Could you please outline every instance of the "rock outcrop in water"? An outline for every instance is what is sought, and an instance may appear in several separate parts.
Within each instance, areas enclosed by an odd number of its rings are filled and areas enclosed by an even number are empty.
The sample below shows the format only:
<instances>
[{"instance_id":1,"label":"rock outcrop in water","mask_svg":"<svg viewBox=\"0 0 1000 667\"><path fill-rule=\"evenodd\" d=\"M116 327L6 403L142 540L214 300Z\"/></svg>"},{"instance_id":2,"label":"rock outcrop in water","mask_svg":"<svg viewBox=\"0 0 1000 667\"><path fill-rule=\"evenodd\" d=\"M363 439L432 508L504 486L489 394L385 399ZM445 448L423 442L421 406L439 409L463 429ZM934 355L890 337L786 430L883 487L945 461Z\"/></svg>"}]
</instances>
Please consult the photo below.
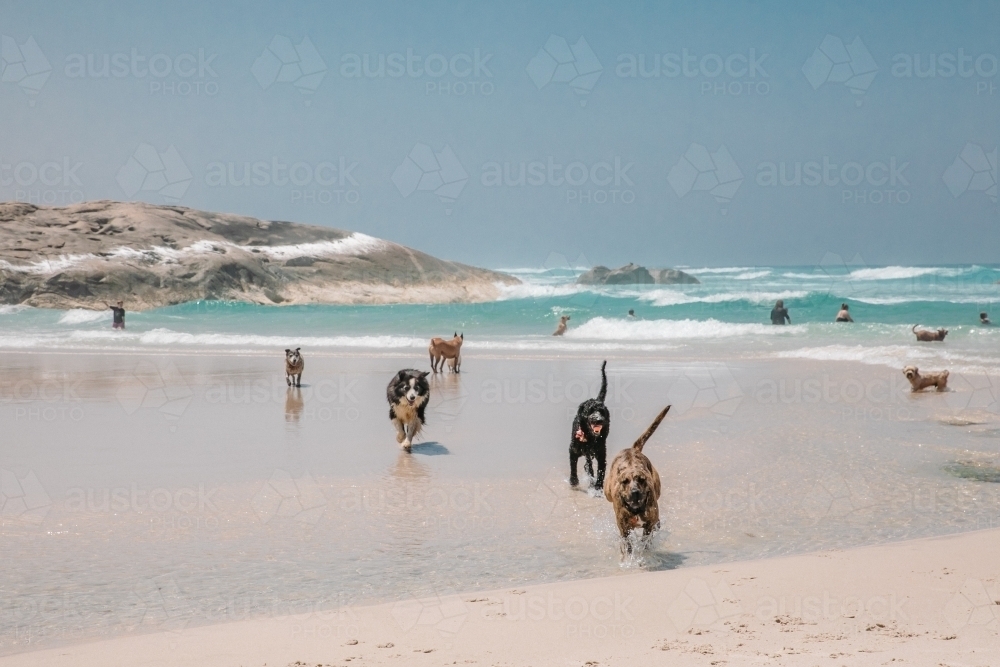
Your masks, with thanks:
<instances>
[{"instance_id":1,"label":"rock outcrop in water","mask_svg":"<svg viewBox=\"0 0 1000 667\"><path fill-rule=\"evenodd\" d=\"M0 203L0 304L20 304L52 308L105 308L104 301L124 300L128 310L140 310L198 300L223 300L267 304L363 304L473 302L496 299L501 285L520 282L508 275L444 260L381 239L337 229L208 212L181 207L107 201L96 201L63 208L17 203Z\"/></svg>"},{"instance_id":2,"label":"rock outcrop in water","mask_svg":"<svg viewBox=\"0 0 1000 667\"><path fill-rule=\"evenodd\" d=\"M650 269L631 263L617 269L612 269L602 266L597 266L582 274L577 280L577 284L598 285L655 284L700 284L696 277L675 269Z\"/></svg>"}]
</instances>

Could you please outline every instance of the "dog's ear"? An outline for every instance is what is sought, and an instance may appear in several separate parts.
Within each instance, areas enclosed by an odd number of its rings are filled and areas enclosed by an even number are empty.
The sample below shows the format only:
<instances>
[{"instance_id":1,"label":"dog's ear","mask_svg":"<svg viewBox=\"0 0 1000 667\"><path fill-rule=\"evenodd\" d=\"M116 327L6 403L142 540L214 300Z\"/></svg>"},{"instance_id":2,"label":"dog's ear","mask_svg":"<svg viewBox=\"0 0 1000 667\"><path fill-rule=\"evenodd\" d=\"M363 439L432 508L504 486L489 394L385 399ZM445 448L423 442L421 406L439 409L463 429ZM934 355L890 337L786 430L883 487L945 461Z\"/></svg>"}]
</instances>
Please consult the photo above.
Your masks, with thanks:
<instances>
[{"instance_id":1,"label":"dog's ear","mask_svg":"<svg viewBox=\"0 0 1000 667\"><path fill-rule=\"evenodd\" d=\"M464 341L464 333L463 331L460 335L460 339Z\"/></svg>"},{"instance_id":2,"label":"dog's ear","mask_svg":"<svg viewBox=\"0 0 1000 667\"><path fill-rule=\"evenodd\" d=\"M421 379L425 379L430 373L431 372L421 372L419 376Z\"/></svg>"},{"instance_id":3,"label":"dog's ear","mask_svg":"<svg viewBox=\"0 0 1000 667\"><path fill-rule=\"evenodd\" d=\"M285 349L286 354L290 353L292 351L288 348Z\"/></svg>"},{"instance_id":4,"label":"dog's ear","mask_svg":"<svg viewBox=\"0 0 1000 667\"><path fill-rule=\"evenodd\" d=\"M300 352L301 348L296 348L295 350L296 352Z\"/></svg>"}]
</instances>

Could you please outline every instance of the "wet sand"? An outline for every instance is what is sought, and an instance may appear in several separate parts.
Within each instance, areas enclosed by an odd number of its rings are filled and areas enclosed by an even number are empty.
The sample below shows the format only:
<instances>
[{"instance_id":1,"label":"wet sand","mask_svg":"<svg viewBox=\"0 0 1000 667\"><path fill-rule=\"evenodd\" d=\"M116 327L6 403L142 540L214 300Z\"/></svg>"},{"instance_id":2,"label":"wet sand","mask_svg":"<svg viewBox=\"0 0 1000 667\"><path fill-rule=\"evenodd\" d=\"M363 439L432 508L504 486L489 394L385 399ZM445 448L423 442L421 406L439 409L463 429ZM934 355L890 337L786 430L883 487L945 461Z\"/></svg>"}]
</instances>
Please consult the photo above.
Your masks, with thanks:
<instances>
[{"instance_id":1,"label":"wet sand","mask_svg":"<svg viewBox=\"0 0 1000 667\"><path fill-rule=\"evenodd\" d=\"M1000 432L995 413L978 408L967 391L912 396L901 372L858 364L764 359L719 363L653 353L609 356L610 451L629 445L665 403L675 408L645 449L663 476L662 529L643 558L620 565L610 506L601 496L568 488L567 433L575 404L597 392L600 357L469 353L461 375L435 378L424 439L409 456L400 452L388 421L384 385L399 367L426 367L423 356L347 351L307 355L302 391L285 388L281 355L163 352L158 354L20 353L0 355L0 467L4 471L0 587L0 654L70 646L104 638L124 637L111 656L141 635L211 633L198 626L256 622L311 610L315 613L430 597L470 599L478 591L627 575L680 568L678 582L696 568L794 554L961 532L1000 525L1000 492L982 476L996 467Z\"/></svg>"},{"instance_id":2,"label":"wet sand","mask_svg":"<svg viewBox=\"0 0 1000 667\"><path fill-rule=\"evenodd\" d=\"M1000 546L1000 531L993 530L858 549L590 580L423 599L409 599L372 607L334 606L298 616L283 616L198 628L185 628L2 658L0 664L93 667L174 665L196 667L226 665L435 665L450 664L616 666L655 664L688 665L887 665L993 665L1000 652L1000 586L995 555Z\"/></svg>"}]
</instances>

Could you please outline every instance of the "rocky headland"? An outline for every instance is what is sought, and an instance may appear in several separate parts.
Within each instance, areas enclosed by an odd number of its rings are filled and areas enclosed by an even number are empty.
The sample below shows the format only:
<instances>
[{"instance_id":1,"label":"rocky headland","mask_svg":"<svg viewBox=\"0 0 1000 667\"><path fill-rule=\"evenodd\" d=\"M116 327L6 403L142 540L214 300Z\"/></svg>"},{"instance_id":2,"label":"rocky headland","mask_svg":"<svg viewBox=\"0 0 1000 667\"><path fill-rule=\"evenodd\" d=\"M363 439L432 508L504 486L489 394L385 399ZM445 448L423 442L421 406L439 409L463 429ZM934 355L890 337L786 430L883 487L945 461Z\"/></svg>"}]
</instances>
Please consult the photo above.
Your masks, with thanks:
<instances>
[{"instance_id":1,"label":"rocky headland","mask_svg":"<svg viewBox=\"0 0 1000 667\"><path fill-rule=\"evenodd\" d=\"M105 302L123 300L128 310L141 310L199 300L239 301L260 304L366 304L476 302L496 299L502 285L520 282L509 275L439 259L392 242L338 229L201 211L183 207L95 200L68 207L49 207L20 203L0 203L0 304L20 304L49 308L105 308Z\"/></svg>"}]
</instances>

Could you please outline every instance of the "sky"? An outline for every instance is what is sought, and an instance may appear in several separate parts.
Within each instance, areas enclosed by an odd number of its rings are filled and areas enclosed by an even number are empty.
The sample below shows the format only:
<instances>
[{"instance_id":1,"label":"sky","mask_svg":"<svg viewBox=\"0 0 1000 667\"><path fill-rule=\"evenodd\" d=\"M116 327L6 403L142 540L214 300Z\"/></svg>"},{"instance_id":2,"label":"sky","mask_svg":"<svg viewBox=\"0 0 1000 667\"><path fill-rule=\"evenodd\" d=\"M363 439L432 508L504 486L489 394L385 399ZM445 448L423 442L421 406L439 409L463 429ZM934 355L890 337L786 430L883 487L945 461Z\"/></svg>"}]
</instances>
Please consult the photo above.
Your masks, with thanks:
<instances>
[{"instance_id":1,"label":"sky","mask_svg":"<svg viewBox=\"0 0 1000 667\"><path fill-rule=\"evenodd\" d=\"M1 1L0 200L60 205L95 199L137 200L349 229L396 241L440 257L493 268L637 263L670 266L996 263L1000 240L996 158L1000 132L1000 2L334 2L8 2Z\"/></svg>"}]
</instances>

